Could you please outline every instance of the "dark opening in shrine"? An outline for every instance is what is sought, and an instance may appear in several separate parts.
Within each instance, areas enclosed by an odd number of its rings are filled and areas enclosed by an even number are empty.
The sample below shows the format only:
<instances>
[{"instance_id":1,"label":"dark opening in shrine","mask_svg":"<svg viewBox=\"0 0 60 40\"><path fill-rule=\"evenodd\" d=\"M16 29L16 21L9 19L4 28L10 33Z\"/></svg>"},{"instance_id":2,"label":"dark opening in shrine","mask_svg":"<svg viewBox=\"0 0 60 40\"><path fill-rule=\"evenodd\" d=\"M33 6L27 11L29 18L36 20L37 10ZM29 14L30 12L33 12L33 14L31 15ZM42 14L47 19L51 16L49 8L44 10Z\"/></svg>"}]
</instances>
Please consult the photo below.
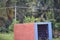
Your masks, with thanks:
<instances>
[{"instance_id":1,"label":"dark opening in shrine","mask_svg":"<svg viewBox=\"0 0 60 40\"><path fill-rule=\"evenodd\" d=\"M38 40L48 40L48 34L49 36L48 29L48 24L38 24L37 27L38 25L37 29L38 27Z\"/></svg>"}]
</instances>

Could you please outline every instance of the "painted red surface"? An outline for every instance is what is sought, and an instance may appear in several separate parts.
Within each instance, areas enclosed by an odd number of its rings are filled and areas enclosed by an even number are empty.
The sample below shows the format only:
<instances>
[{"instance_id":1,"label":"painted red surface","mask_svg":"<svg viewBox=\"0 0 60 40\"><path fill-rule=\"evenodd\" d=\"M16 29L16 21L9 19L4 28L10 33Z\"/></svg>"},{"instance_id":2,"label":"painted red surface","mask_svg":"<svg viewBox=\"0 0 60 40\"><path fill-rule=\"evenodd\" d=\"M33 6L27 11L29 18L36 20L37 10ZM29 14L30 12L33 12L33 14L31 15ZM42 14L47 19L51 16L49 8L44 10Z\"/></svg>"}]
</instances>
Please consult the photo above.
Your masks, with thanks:
<instances>
[{"instance_id":1,"label":"painted red surface","mask_svg":"<svg viewBox=\"0 0 60 40\"><path fill-rule=\"evenodd\" d=\"M14 27L14 40L34 40L34 24L15 24Z\"/></svg>"}]
</instances>

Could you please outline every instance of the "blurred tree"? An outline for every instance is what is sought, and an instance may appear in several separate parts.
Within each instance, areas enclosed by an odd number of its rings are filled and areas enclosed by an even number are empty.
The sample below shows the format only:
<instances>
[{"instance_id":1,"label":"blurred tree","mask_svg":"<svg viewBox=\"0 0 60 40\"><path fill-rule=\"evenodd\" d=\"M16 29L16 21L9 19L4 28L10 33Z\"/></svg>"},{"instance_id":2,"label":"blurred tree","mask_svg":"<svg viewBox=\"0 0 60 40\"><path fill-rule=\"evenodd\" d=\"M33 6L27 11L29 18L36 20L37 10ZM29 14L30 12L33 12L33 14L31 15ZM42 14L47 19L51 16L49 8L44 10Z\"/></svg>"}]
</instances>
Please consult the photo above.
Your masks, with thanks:
<instances>
[{"instance_id":1,"label":"blurred tree","mask_svg":"<svg viewBox=\"0 0 60 40\"><path fill-rule=\"evenodd\" d=\"M60 22L60 0L54 0L54 17L55 15L56 22Z\"/></svg>"},{"instance_id":2,"label":"blurred tree","mask_svg":"<svg viewBox=\"0 0 60 40\"><path fill-rule=\"evenodd\" d=\"M0 22L1 21L0 24L3 24L3 21L8 30L8 26L12 23L12 21L14 18L14 10L16 9L12 8L4 8L5 7L13 7L17 6L16 11L17 9L16 14L17 19L15 20L17 20L21 23L24 23L24 20L27 20L29 21L30 19L29 20L27 19L33 17L31 16L35 17L31 19L34 20L35 20L34 18L37 18L38 18L38 20L43 22L48 20L49 21L53 19L57 21L55 22L60 22L60 11L59 10L55 10L56 9L60 9L60 0L56 1L58 0L0 0L0 8L2 7L5 9L0 9ZM3 19L5 20L1 20L1 17ZM27 18L25 18L26 15ZM54 8L54 11L53 9ZM51 10L50 11L50 9L51 9ZM26 22L27 21L25 21L25 22ZM55 24L54 23L54 25L55 25ZM28 17L28 16L29 16L29 17Z\"/></svg>"}]
</instances>

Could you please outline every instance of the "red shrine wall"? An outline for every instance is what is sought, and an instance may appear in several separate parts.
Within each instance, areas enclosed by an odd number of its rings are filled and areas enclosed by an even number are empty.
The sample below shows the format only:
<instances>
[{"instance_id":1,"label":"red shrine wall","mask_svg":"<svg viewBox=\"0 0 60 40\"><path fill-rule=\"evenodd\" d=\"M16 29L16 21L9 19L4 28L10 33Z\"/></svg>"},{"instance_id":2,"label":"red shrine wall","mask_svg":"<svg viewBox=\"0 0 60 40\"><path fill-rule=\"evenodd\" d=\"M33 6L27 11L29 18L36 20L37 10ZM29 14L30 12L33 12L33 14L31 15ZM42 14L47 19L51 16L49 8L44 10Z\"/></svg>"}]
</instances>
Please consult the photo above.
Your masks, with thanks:
<instances>
[{"instance_id":1,"label":"red shrine wall","mask_svg":"<svg viewBox=\"0 0 60 40\"><path fill-rule=\"evenodd\" d=\"M34 40L34 24L15 24L14 27L14 40Z\"/></svg>"}]
</instances>

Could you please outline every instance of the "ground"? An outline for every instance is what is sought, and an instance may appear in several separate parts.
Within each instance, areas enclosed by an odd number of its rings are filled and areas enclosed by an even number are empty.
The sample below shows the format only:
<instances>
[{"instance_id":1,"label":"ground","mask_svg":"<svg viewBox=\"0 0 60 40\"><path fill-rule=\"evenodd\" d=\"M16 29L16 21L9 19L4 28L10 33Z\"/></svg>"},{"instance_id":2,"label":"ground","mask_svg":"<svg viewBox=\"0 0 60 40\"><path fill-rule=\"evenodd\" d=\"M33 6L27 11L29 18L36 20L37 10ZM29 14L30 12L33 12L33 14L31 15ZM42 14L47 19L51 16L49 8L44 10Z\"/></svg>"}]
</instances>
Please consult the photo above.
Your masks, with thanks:
<instances>
[{"instance_id":1,"label":"ground","mask_svg":"<svg viewBox=\"0 0 60 40\"><path fill-rule=\"evenodd\" d=\"M14 33L12 32L8 33L0 33L0 40L14 40ZM60 40L60 38L54 38L56 39L52 39L55 40Z\"/></svg>"},{"instance_id":2,"label":"ground","mask_svg":"<svg viewBox=\"0 0 60 40\"><path fill-rule=\"evenodd\" d=\"M56 39L52 39L55 40L60 40L60 38L54 38Z\"/></svg>"},{"instance_id":3,"label":"ground","mask_svg":"<svg viewBox=\"0 0 60 40\"><path fill-rule=\"evenodd\" d=\"M14 36L12 31L11 33L0 33L0 40L14 40Z\"/></svg>"}]
</instances>

